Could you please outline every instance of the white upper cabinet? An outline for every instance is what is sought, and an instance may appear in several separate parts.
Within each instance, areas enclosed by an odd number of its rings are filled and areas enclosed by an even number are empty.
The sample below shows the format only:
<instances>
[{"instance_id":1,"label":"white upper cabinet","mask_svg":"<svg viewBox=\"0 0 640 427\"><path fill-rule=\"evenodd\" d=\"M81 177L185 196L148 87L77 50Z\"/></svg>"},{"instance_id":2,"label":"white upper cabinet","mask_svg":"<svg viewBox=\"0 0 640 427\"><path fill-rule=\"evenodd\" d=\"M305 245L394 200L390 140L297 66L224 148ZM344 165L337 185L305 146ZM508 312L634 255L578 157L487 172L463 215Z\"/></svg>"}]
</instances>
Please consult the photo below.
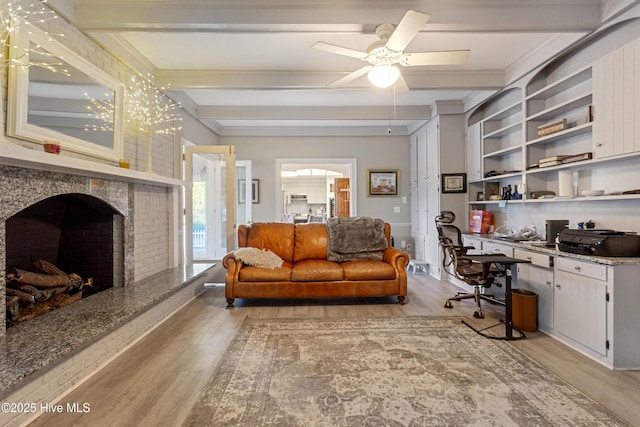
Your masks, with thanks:
<instances>
[{"instance_id":1,"label":"white upper cabinet","mask_svg":"<svg viewBox=\"0 0 640 427\"><path fill-rule=\"evenodd\" d=\"M466 157L468 181L477 181L482 179L481 158L481 123L477 122L467 128L466 140L467 148Z\"/></svg>"},{"instance_id":2,"label":"white upper cabinet","mask_svg":"<svg viewBox=\"0 0 640 427\"><path fill-rule=\"evenodd\" d=\"M618 49L596 61L593 66L593 94L596 119L594 125L594 154L596 158L603 158L619 155L640 152L640 39Z\"/></svg>"}]
</instances>

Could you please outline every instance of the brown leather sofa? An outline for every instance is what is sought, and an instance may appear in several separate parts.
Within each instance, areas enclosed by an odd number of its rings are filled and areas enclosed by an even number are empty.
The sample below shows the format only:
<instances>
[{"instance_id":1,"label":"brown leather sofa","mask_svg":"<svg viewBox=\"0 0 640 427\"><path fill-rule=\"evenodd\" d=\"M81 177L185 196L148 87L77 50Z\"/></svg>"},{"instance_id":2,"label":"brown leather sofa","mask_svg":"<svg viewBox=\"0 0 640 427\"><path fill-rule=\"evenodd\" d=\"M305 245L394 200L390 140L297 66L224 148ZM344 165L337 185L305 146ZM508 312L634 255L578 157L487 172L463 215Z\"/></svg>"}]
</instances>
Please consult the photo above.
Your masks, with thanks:
<instances>
[{"instance_id":1,"label":"brown leather sofa","mask_svg":"<svg viewBox=\"0 0 640 427\"><path fill-rule=\"evenodd\" d=\"M310 298L333 297L368 297L397 296L399 303L403 305L407 291L407 277L405 269L409 260L407 254L390 246L390 226L385 222L385 233L388 245L383 254L383 260L361 260L338 263L327 260L328 233L325 224L319 223L293 224L289 223L255 223L249 226L241 225L238 230L238 246L271 250L285 261L281 268L273 269L249 266L234 258L233 251L223 258L223 265L227 269L225 294L229 308L233 306L235 298Z\"/></svg>"}]
</instances>

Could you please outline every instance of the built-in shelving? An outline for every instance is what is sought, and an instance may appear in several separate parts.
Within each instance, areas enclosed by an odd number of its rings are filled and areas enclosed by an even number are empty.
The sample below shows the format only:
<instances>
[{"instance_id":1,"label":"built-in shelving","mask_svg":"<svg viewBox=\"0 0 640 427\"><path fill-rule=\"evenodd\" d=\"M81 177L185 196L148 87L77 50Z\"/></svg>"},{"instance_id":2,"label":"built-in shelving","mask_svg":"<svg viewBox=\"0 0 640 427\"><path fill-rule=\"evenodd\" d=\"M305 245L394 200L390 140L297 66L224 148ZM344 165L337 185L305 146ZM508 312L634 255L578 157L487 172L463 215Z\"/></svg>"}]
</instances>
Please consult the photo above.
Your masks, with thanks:
<instances>
[{"instance_id":1,"label":"built-in shelving","mask_svg":"<svg viewBox=\"0 0 640 427\"><path fill-rule=\"evenodd\" d=\"M588 122L562 131L534 139L526 142L525 145L545 144L557 142L557 141L571 137L592 132L592 123Z\"/></svg>"},{"instance_id":2,"label":"built-in shelving","mask_svg":"<svg viewBox=\"0 0 640 427\"><path fill-rule=\"evenodd\" d=\"M560 171L571 171L578 180L578 188L604 188L610 192L630 190L637 186L636 163L640 155L640 144L629 129L637 127L638 113L632 100L640 98L640 74L637 61L632 60L640 50L640 38L567 75L562 74L567 70L562 63L550 63L543 67L521 86L516 85L489 99L470 115L470 123L481 123L481 129L479 137L480 153L475 155L480 159L482 176L469 181L469 205L497 204L501 201L476 200L484 192L487 182L497 182L500 188L523 184L527 190L523 200L508 200L508 203L525 203L596 202L616 200L637 200L640 196L620 195L535 200L526 198L534 191L559 191ZM539 168L543 160L583 155L585 160ZM541 126L560 123L565 127L553 133L541 136ZM610 170L632 179L612 179ZM493 171L492 176L485 176Z\"/></svg>"},{"instance_id":3,"label":"built-in shelving","mask_svg":"<svg viewBox=\"0 0 640 427\"><path fill-rule=\"evenodd\" d=\"M498 158L512 153L521 151L522 147L520 146L512 146L488 153L486 153L482 156L485 158Z\"/></svg>"},{"instance_id":4,"label":"built-in shelving","mask_svg":"<svg viewBox=\"0 0 640 427\"><path fill-rule=\"evenodd\" d=\"M484 135L484 138L499 138L507 135L514 132L520 131L522 126L521 122L516 122L503 127Z\"/></svg>"}]
</instances>

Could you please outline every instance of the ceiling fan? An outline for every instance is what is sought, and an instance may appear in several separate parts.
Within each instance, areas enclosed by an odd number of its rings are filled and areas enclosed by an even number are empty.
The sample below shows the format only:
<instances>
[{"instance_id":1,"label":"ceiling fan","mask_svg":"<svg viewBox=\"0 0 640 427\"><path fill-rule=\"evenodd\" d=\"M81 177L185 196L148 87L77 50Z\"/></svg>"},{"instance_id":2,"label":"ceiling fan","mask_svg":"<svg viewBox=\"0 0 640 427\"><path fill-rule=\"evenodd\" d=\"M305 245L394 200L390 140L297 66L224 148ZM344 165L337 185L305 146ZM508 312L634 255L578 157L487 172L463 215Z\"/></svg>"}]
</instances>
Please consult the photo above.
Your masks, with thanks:
<instances>
[{"instance_id":1,"label":"ceiling fan","mask_svg":"<svg viewBox=\"0 0 640 427\"><path fill-rule=\"evenodd\" d=\"M412 53L404 53L403 51L418 33L431 16L428 14L412 10L408 10L398 25L386 24L379 25L376 29L376 34L380 40L371 44L365 52L324 42L316 42L312 47L323 51L356 58L369 62L369 64L330 84L329 88L336 88L346 84L367 73L369 74L369 79L375 86L385 88L396 84L396 91L407 91L408 87L397 66L453 65L465 63L471 50L436 51Z\"/></svg>"}]
</instances>

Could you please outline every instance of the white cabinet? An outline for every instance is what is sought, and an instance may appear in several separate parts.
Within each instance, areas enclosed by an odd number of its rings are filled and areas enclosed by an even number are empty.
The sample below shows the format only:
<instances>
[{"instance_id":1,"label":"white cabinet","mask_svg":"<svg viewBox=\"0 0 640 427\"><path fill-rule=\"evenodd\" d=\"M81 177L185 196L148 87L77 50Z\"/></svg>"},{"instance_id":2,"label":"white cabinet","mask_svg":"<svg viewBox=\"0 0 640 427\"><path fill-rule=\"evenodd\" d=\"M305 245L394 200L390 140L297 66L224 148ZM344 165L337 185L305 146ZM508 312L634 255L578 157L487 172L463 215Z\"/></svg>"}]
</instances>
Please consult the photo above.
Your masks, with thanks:
<instances>
[{"instance_id":1,"label":"white cabinet","mask_svg":"<svg viewBox=\"0 0 640 427\"><path fill-rule=\"evenodd\" d=\"M307 189L307 204L327 204L327 191L325 186L308 186Z\"/></svg>"},{"instance_id":2,"label":"white cabinet","mask_svg":"<svg viewBox=\"0 0 640 427\"><path fill-rule=\"evenodd\" d=\"M465 133L461 102L436 102L437 115L410 136L412 154L414 149L418 159L411 159L411 167L416 168L415 175L418 184L411 188L412 205L411 234L415 242L420 241L424 242L424 259L430 266L430 274L441 279L441 254L435 222L435 217L443 210L452 210L458 218L456 222L461 229L466 229L466 195L462 193L454 194L441 194L440 173L464 173ZM415 176L413 170L409 176Z\"/></svg>"},{"instance_id":3,"label":"white cabinet","mask_svg":"<svg viewBox=\"0 0 640 427\"><path fill-rule=\"evenodd\" d=\"M594 124L594 157L600 158L640 152L640 86L640 39L620 48L596 61L593 66L593 92L596 120Z\"/></svg>"},{"instance_id":4,"label":"white cabinet","mask_svg":"<svg viewBox=\"0 0 640 427\"><path fill-rule=\"evenodd\" d=\"M463 242L464 246L469 247L473 247L473 249L468 248L467 252L470 253L482 253L482 250L483 244L482 240L477 238L471 237L467 235L463 235Z\"/></svg>"},{"instance_id":5,"label":"white cabinet","mask_svg":"<svg viewBox=\"0 0 640 427\"><path fill-rule=\"evenodd\" d=\"M463 235L465 245L471 244L482 248L484 253L501 253L530 261L530 263L517 264L513 287L532 291L538 295L538 324L539 330L557 339L606 366L616 369L640 369L640 342L638 331L640 323L640 311L637 306L640 299L640 264L631 259L602 258L601 262L584 260L582 256L538 250L513 243L504 243L481 237ZM487 291L499 297L504 288L491 288Z\"/></svg>"},{"instance_id":6,"label":"white cabinet","mask_svg":"<svg viewBox=\"0 0 640 427\"><path fill-rule=\"evenodd\" d=\"M531 264L517 264L517 276L514 285L515 288L528 290L537 294L537 309L538 329L544 332L548 332L552 330L554 326L553 308L554 306L554 283L553 260L550 256L544 254L518 249L514 249L514 258L525 259L531 262Z\"/></svg>"},{"instance_id":7,"label":"white cabinet","mask_svg":"<svg viewBox=\"0 0 640 427\"><path fill-rule=\"evenodd\" d=\"M439 127L440 117L436 117L429 121L426 127L426 148L424 157L426 160L426 183L433 183L438 181L440 172L440 150Z\"/></svg>"},{"instance_id":8,"label":"white cabinet","mask_svg":"<svg viewBox=\"0 0 640 427\"><path fill-rule=\"evenodd\" d=\"M568 338L573 342L606 357L608 351L607 322L607 293L608 287L607 266L559 257L556 262L555 273L554 318L554 330Z\"/></svg>"},{"instance_id":9,"label":"white cabinet","mask_svg":"<svg viewBox=\"0 0 640 427\"><path fill-rule=\"evenodd\" d=\"M429 148L428 137L429 139L428 130L428 126L417 134L417 145L416 149L417 161L417 185L425 185L428 183L429 165L428 167Z\"/></svg>"},{"instance_id":10,"label":"white cabinet","mask_svg":"<svg viewBox=\"0 0 640 427\"><path fill-rule=\"evenodd\" d=\"M439 279L443 279L442 274L445 273L442 269L442 252L439 245L439 239L435 223L435 217L440 213L440 201L439 184L437 183L430 183L427 187L427 212L426 219L425 254L425 259L431 267L430 274Z\"/></svg>"},{"instance_id":11,"label":"white cabinet","mask_svg":"<svg viewBox=\"0 0 640 427\"><path fill-rule=\"evenodd\" d=\"M469 182L477 181L482 179L481 156L481 123L477 122L467 128L466 139L466 153L467 177Z\"/></svg>"},{"instance_id":12,"label":"white cabinet","mask_svg":"<svg viewBox=\"0 0 640 427\"><path fill-rule=\"evenodd\" d=\"M418 134L413 134L410 139L410 153L409 151L410 159L410 175L409 173L410 181L410 185L412 188L418 186L418 177L417 179L418 171L418 153L417 149L418 141Z\"/></svg>"}]
</instances>

